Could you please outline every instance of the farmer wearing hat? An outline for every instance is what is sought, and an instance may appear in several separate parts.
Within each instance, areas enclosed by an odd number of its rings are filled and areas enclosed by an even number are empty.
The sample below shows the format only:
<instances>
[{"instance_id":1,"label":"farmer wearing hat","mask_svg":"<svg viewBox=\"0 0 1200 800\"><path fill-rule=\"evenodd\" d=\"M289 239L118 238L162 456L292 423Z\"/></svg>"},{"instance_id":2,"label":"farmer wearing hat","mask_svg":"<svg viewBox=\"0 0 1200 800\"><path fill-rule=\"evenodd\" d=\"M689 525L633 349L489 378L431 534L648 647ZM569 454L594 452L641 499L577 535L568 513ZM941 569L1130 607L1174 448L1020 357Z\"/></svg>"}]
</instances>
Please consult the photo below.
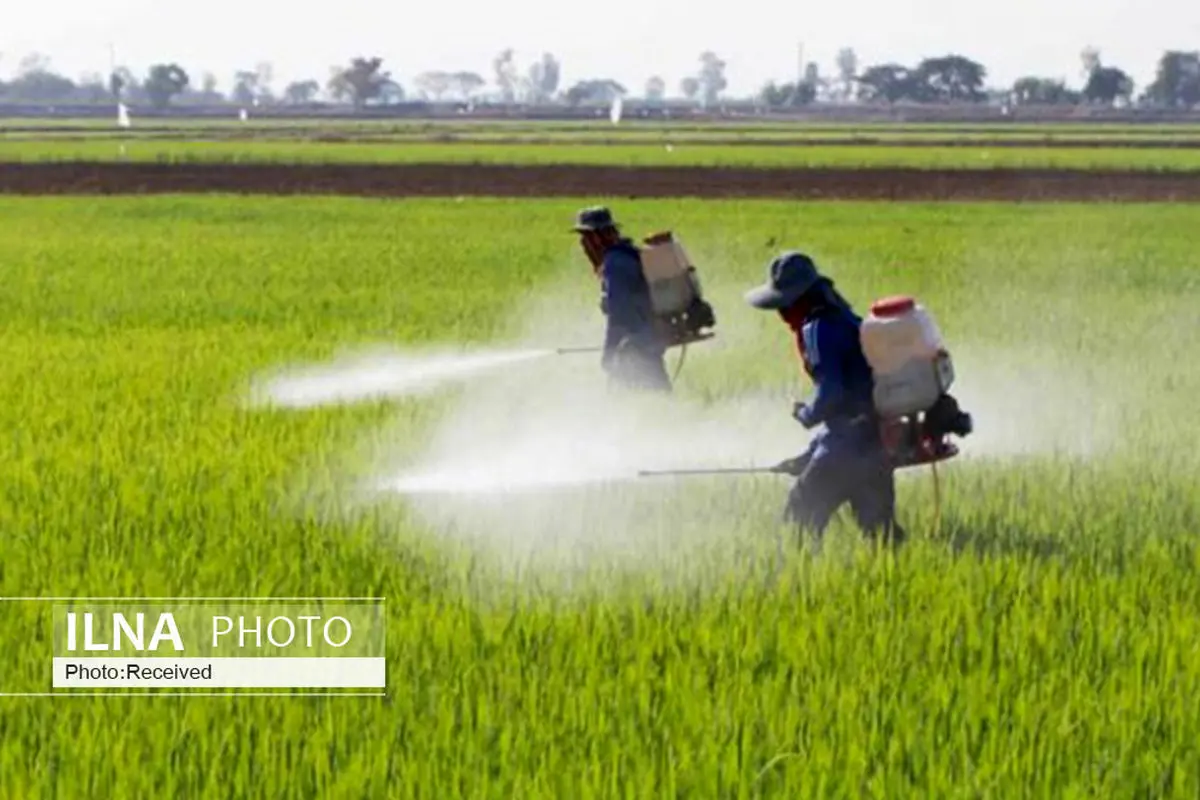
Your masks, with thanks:
<instances>
[{"instance_id":1,"label":"farmer wearing hat","mask_svg":"<svg viewBox=\"0 0 1200 800\"><path fill-rule=\"evenodd\" d=\"M787 519L820 538L832 517L843 503L849 503L858 523L870 537L882 531L886 538L898 543L906 535L894 519L895 492L893 470L879 437L872 399L873 376L859 343L860 319L808 256L791 250L778 256L769 265L767 282L747 292L746 301L755 308L776 311L794 335L804 369L816 386L811 402L794 404L793 415L807 430L823 425L803 454L788 462L789 472L797 478L787 502Z\"/></svg>"},{"instance_id":2,"label":"farmer wearing hat","mask_svg":"<svg viewBox=\"0 0 1200 800\"><path fill-rule=\"evenodd\" d=\"M669 392L673 388L664 363L665 343L658 331L649 288L644 275L638 249L628 238L622 237L609 209L605 207L591 207L579 211L573 230L579 233L582 247L601 282L601 309L607 320L601 365L612 381L628 387Z\"/></svg>"}]
</instances>

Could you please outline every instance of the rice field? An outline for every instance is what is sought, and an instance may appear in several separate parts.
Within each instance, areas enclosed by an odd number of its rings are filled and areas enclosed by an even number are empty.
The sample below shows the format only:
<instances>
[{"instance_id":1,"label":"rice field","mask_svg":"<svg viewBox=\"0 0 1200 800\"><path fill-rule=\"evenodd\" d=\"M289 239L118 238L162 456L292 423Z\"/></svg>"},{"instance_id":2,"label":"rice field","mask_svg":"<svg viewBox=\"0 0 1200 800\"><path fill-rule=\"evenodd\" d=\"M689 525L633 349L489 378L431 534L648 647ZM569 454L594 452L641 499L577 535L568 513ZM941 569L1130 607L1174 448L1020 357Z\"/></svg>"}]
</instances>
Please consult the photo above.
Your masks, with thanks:
<instances>
[{"instance_id":1,"label":"rice field","mask_svg":"<svg viewBox=\"0 0 1200 800\"><path fill-rule=\"evenodd\" d=\"M774 118L689 119L686 112L672 119L650 119L627 113L616 127L608 123L608 108L595 108L594 119L556 120L493 117L487 118L413 118L293 117L251 116L243 122L232 108L227 117L203 116L142 117L135 108L131 113L135 121L129 132L223 130L231 133L263 131L281 135L290 131L329 132L369 135L409 135L447 133L503 136L526 133L540 134L591 135L603 131L605 135L642 135L648 133L669 133L674 135L727 137L735 134L789 136L869 135L874 136L1069 136L1108 138L1200 135L1200 121L1117 122L1082 119L1051 122L1018 121L938 122L830 120L817 116L787 120ZM0 132L19 134L37 133L114 132L116 117L114 108L111 115L88 117L0 117Z\"/></svg>"},{"instance_id":2,"label":"rice field","mask_svg":"<svg viewBox=\"0 0 1200 800\"><path fill-rule=\"evenodd\" d=\"M766 125L735 126L715 124L700 126L623 123L616 127L603 120L586 127L550 122L518 124L364 123L296 120L288 123L265 124L261 121L235 125L219 121L184 125L171 120L151 120L121 132L112 125L35 126L31 125L0 126L0 137L9 142L135 139L140 141L181 140L328 142L375 144L450 143L475 144L648 144L679 143L751 145L892 145L956 146L997 142L1008 145L1195 147L1200 140L1200 129L1181 125L1109 130L1083 127L1079 131L1068 126L1007 128L985 127L962 129L955 127L917 129L896 125L886 127L860 126L819 127L800 124L789 127Z\"/></svg>"},{"instance_id":3,"label":"rice field","mask_svg":"<svg viewBox=\"0 0 1200 800\"><path fill-rule=\"evenodd\" d=\"M0 162L91 161L130 161L168 163L403 163L552 164L597 164L619 166L679 165L684 166L826 167L1023 168L1126 169L1193 171L1200 169L1200 148L1046 147L981 146L917 147L902 145L792 145L722 145L699 143L619 144L513 144L412 142L384 143L241 140L177 141L109 138L65 141L52 139L34 141L0 140Z\"/></svg>"},{"instance_id":4,"label":"rice field","mask_svg":"<svg viewBox=\"0 0 1200 800\"><path fill-rule=\"evenodd\" d=\"M180 197L0 199L0 414L10 447L0 463L0 595L371 595L388 597L388 698L0 698L0 792L3 796L340 797L891 796L1195 797L1200 791L1200 581L1197 394L1194 232L1200 216L1196 205L888 204L610 200L632 233L672 227L693 252L718 315L718 340L689 351L672 409L774 442L764 460L801 450L806 434L788 419L791 399L809 392L779 321L743 306L740 292L761 280L769 257L786 246L809 251L860 309L881 294L913 292L933 310L957 359L957 393L979 428L941 473L939 518L928 470L900 480L900 516L913 538L899 555L873 552L843 519L819 553L795 543L777 520L788 484L775 477L628 484L462 509L395 500L362 507L352 501L355 483L396 459L418 456L440 427L497 413L511 383L528 402L566 382L605 396L594 358L561 358L424 396L301 411L248 409L239 401L250 378L284 363L323 361L360 346L587 344L601 335L595 285L567 228L578 201ZM3 692L48 690L49 655L36 608L18 604L1 618ZM517 571L503 544L482 549L463 533L565 536L576 561L548 558ZM603 424L604 400L587 417Z\"/></svg>"}]
</instances>

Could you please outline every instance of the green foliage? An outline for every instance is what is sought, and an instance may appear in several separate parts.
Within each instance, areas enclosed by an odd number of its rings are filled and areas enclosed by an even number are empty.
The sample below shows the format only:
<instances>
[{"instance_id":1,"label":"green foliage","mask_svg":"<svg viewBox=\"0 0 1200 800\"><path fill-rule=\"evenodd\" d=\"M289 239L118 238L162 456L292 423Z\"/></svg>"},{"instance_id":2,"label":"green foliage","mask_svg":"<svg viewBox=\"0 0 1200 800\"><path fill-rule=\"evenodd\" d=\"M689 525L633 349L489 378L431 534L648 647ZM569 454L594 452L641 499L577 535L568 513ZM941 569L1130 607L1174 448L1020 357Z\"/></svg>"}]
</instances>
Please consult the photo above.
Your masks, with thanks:
<instances>
[{"instance_id":1,"label":"green foliage","mask_svg":"<svg viewBox=\"0 0 1200 800\"><path fill-rule=\"evenodd\" d=\"M1063 81L1052 79L1028 76L1018 79L1014 84L1011 91L1011 98L1013 103L1020 106L1053 105L1078 105L1083 97L1080 92L1068 89Z\"/></svg>"},{"instance_id":2,"label":"green foliage","mask_svg":"<svg viewBox=\"0 0 1200 800\"><path fill-rule=\"evenodd\" d=\"M703 137L676 143L664 136L661 143L624 143L619 136L610 143L601 141L529 143L490 143L484 138L458 143L427 141L384 143L256 139L200 141L94 137L86 140L0 140L0 162L61 160L110 161L119 159L168 163L208 162L327 163L403 163L602 164L637 166L668 165L794 167L867 167L900 166L931 168L1093 168L1200 170L1200 147L1174 147L1165 139L1160 147L1038 147L1034 133L1028 146L992 147L968 144L953 147L907 146L903 143L871 145L748 144L736 146L706 142Z\"/></svg>"},{"instance_id":3,"label":"green foliage","mask_svg":"<svg viewBox=\"0 0 1200 800\"><path fill-rule=\"evenodd\" d=\"M1192 655L1200 632L1195 451L1200 444L1193 327L1195 207L616 202L631 233L673 227L692 251L717 303L722 343L688 358L681 399L725 401L750 388L798 388L795 356L777 320L739 302L778 248L806 248L859 308L877 295L912 291L932 308L959 358L961 387L977 396L981 436L944 473L942 527L934 527L928 473L900 481L900 510L915 539L897 558L871 552L840 526L819 558L781 542L775 520L786 484L704 481L646 501L636 534L665 539L674 527L713 546L681 549L671 571L594 569L571 594L501 581L485 559L464 554L420 523L380 511L347 518L339 512L347 448L390 422L414 448L446 397L297 413L246 411L235 400L246 379L262 369L369 343L488 342L507 335L515 302L560 278L595 322L594 284L565 225L580 202L167 198L0 200L0 423L9 446L0 462L0 595L386 595L389 698L0 698L0 794L7 796L331 797L898 796L1195 796L1200 790L1200 662ZM36 608L13 602L0 610L3 692L47 690L49 666ZM1053 453L1064 427L1082 433L1096 448Z\"/></svg>"},{"instance_id":4,"label":"green foliage","mask_svg":"<svg viewBox=\"0 0 1200 800\"><path fill-rule=\"evenodd\" d=\"M857 79L860 89L860 96L867 101L893 103L904 101L919 103L961 103L981 101L985 97L984 86L986 68L980 63L961 55L949 54L944 56L925 58L912 68L892 63L869 66Z\"/></svg>"},{"instance_id":5,"label":"green foliage","mask_svg":"<svg viewBox=\"0 0 1200 800\"><path fill-rule=\"evenodd\" d=\"M348 66L334 71L327 86L333 98L341 100L350 100L356 108L361 108L369 102L380 98L389 89L402 93L398 84L392 80L391 73L382 69L383 58L377 56L369 58L361 57L354 57Z\"/></svg>"},{"instance_id":6,"label":"green foliage","mask_svg":"<svg viewBox=\"0 0 1200 800\"><path fill-rule=\"evenodd\" d=\"M1179 51L1167 51L1160 57L1155 79L1147 88L1143 99L1152 104L1174 108L1191 108L1200 103L1200 51L1183 52Z\"/></svg>"},{"instance_id":7,"label":"green foliage","mask_svg":"<svg viewBox=\"0 0 1200 800\"><path fill-rule=\"evenodd\" d=\"M142 86L152 106L160 109L167 107L173 97L183 92L190 85L190 79L186 71L177 64L155 64L150 68L148 76Z\"/></svg>"}]
</instances>

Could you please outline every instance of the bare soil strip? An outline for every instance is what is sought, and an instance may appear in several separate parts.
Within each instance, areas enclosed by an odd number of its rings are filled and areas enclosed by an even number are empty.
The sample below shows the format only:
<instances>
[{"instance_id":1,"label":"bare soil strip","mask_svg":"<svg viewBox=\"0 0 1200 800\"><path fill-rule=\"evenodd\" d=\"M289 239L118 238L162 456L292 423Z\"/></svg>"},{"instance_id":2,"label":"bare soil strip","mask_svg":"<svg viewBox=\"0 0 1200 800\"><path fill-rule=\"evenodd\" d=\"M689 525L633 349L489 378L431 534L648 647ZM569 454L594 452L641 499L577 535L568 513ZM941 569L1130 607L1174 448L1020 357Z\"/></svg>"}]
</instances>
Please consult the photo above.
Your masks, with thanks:
<instances>
[{"instance_id":1,"label":"bare soil strip","mask_svg":"<svg viewBox=\"0 0 1200 800\"><path fill-rule=\"evenodd\" d=\"M1200 201L1200 173L1109 170L1024 169L816 168L763 169L723 167L619 167L598 165L344 164L275 165L253 164L60 163L13 163L0 165L0 193L26 195L124 195L176 193L298 194L385 197L432 197L491 196L495 197L758 198L954 201L970 200L1085 201Z\"/></svg>"},{"instance_id":2,"label":"bare soil strip","mask_svg":"<svg viewBox=\"0 0 1200 800\"><path fill-rule=\"evenodd\" d=\"M449 144L484 147L603 146L622 147L675 145L696 147L809 148L921 148L960 149L1191 150L1200 149L1200 133L1116 138L1102 138L1054 133L997 138L967 134L958 137L940 136L935 138L861 135L805 136L766 136L751 134L738 137L701 135L685 132L590 136L533 134L502 136L455 132L436 133L402 132L391 135L367 132L341 131L336 132L271 130L241 131L230 128L199 132L176 128L159 130L141 129L121 136L100 128L84 134L58 135L38 135L25 130L4 135L3 142L24 142L89 143L98 141L216 143L277 141L412 147L426 145L443 146Z\"/></svg>"}]
</instances>

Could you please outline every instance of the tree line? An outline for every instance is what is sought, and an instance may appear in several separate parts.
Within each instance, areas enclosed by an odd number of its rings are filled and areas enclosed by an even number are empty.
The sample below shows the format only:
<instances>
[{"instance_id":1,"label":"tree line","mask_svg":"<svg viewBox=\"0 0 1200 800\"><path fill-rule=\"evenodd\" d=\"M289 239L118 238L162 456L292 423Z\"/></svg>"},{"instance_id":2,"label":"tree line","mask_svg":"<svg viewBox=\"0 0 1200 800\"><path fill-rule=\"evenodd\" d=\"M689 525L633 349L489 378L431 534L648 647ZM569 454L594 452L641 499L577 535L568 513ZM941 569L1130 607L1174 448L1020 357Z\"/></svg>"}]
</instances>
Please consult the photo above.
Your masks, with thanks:
<instances>
[{"instance_id":1,"label":"tree line","mask_svg":"<svg viewBox=\"0 0 1200 800\"><path fill-rule=\"evenodd\" d=\"M539 106L609 103L616 98L634 96L651 105L676 97L706 108L735 99L727 96L726 62L711 50L700 54L695 70L672 87L659 74L648 77L639 93L607 77L581 78L565 88L561 83L561 62L548 52L522 69L510 48L494 57L489 78L472 71L427 71L416 76L407 88L394 78L381 57L358 56L330 69L325 79L301 79L277 88L269 62L235 72L229 90L219 92L217 77L210 72L196 77L176 62L155 63L141 76L122 66L106 77L96 72L74 80L55 72L48 58L37 53L23 58L12 80L0 81L0 101L68 104L122 102L163 108L173 105L232 103L244 107L283 105L302 106L323 102L351 104L356 108L405 102L411 99L438 102ZM758 107L783 110L818 104L973 104L990 102L1024 106L1088 105L1188 109L1200 105L1200 51L1167 50L1160 56L1154 80L1140 90L1121 67L1103 61L1098 50L1089 47L1081 53L1079 84L1071 87L1063 78L1027 75L1006 87L989 86L984 64L956 53L924 58L916 64L883 63L861 66L853 49L845 48L838 52L833 74L824 74L816 62L807 63L802 74L787 82L769 82L752 99Z\"/></svg>"}]
</instances>

